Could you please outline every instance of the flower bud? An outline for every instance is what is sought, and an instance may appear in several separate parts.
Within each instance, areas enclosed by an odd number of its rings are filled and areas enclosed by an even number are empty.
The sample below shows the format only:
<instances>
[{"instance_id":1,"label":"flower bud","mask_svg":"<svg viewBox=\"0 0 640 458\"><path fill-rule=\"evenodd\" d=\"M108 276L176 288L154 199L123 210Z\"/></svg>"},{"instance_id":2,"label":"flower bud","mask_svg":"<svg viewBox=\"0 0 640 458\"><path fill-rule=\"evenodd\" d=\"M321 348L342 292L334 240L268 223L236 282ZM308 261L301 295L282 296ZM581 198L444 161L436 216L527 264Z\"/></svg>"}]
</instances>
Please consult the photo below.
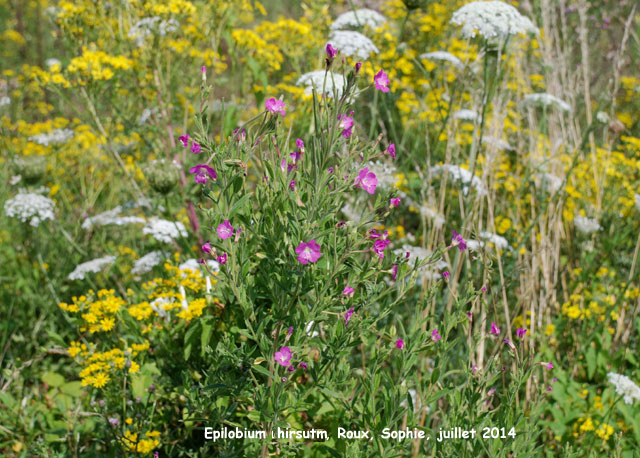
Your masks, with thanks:
<instances>
[{"instance_id":1,"label":"flower bud","mask_svg":"<svg viewBox=\"0 0 640 458\"><path fill-rule=\"evenodd\" d=\"M160 159L150 162L145 169L145 176L150 185L155 191L165 195L169 193L173 187L175 187L179 180L179 168L176 163L165 159Z\"/></svg>"}]
</instances>

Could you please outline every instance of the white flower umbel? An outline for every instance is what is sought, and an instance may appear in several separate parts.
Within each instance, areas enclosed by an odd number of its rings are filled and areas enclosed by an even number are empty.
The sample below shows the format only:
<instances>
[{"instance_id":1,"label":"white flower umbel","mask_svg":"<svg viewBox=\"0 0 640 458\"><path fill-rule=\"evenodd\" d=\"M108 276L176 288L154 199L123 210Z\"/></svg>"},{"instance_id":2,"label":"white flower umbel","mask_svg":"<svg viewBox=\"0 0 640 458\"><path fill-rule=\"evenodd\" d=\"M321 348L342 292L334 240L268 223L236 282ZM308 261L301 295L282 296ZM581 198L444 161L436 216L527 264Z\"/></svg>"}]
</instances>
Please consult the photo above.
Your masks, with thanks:
<instances>
[{"instance_id":1,"label":"white flower umbel","mask_svg":"<svg viewBox=\"0 0 640 458\"><path fill-rule=\"evenodd\" d=\"M615 386L616 392L618 395L623 396L623 399L626 404L633 404L634 400L640 400L640 387L633 382L629 377L612 372L607 373L610 382Z\"/></svg>"},{"instance_id":2,"label":"white flower umbel","mask_svg":"<svg viewBox=\"0 0 640 458\"><path fill-rule=\"evenodd\" d=\"M41 221L54 219L54 211L55 203L50 199L38 194L27 192L20 192L11 199L7 200L4 205L4 209L7 216L20 219L23 222L28 222L32 226L37 227Z\"/></svg>"},{"instance_id":3,"label":"white flower umbel","mask_svg":"<svg viewBox=\"0 0 640 458\"><path fill-rule=\"evenodd\" d=\"M378 54L379 50L371 40L361 33L353 31L333 31L330 35L330 43L338 50L342 56L351 57L355 57L361 60L367 60L371 54Z\"/></svg>"},{"instance_id":4,"label":"white flower umbel","mask_svg":"<svg viewBox=\"0 0 640 458\"><path fill-rule=\"evenodd\" d=\"M134 261L134 265L131 271L132 274L136 275L143 274L149 272L157 265L169 257L169 253L157 250L158 251L153 251Z\"/></svg>"},{"instance_id":5,"label":"white flower umbel","mask_svg":"<svg viewBox=\"0 0 640 458\"><path fill-rule=\"evenodd\" d=\"M476 176L472 176L470 171L455 165L447 164L436 166L430 168L430 173L434 175L438 175L444 172L446 172L454 179L452 180L461 182L464 186L463 190L465 194L467 193L470 185L481 195L486 195L487 191L480 179Z\"/></svg>"},{"instance_id":6,"label":"white flower umbel","mask_svg":"<svg viewBox=\"0 0 640 458\"><path fill-rule=\"evenodd\" d=\"M346 82L345 78L341 75L336 73L328 72L324 70L319 70L303 74L297 81L296 85L305 87L304 93L307 95L311 95L314 88L319 95L324 88L327 96L332 98L334 91L334 83L337 96L339 99L343 92ZM325 79L325 74L326 72L326 82Z\"/></svg>"},{"instance_id":7,"label":"white flower umbel","mask_svg":"<svg viewBox=\"0 0 640 458\"><path fill-rule=\"evenodd\" d=\"M499 235L484 231L480 233L480 238L491 243L493 243L496 248L500 250L510 249L508 241L503 237Z\"/></svg>"},{"instance_id":8,"label":"white flower umbel","mask_svg":"<svg viewBox=\"0 0 640 458\"><path fill-rule=\"evenodd\" d=\"M463 6L454 13L449 23L462 26L462 36L465 38L471 38L479 35L487 39L503 39L510 35L533 33L538 34L539 30L529 19L519 13L516 8L501 1L474 1Z\"/></svg>"},{"instance_id":9,"label":"white flower umbel","mask_svg":"<svg viewBox=\"0 0 640 458\"><path fill-rule=\"evenodd\" d=\"M426 53L419 55L420 59L427 59L433 61L443 61L448 62L461 69L464 65L461 60L452 54L448 52L444 51L434 51Z\"/></svg>"},{"instance_id":10,"label":"white flower umbel","mask_svg":"<svg viewBox=\"0 0 640 458\"><path fill-rule=\"evenodd\" d=\"M115 261L116 257L114 256L105 256L105 257L93 259L93 260L80 264L75 267L74 271L69 274L68 277L69 280L84 280L86 273L97 273L102 271L106 266L111 265Z\"/></svg>"},{"instance_id":11,"label":"white flower umbel","mask_svg":"<svg viewBox=\"0 0 640 458\"><path fill-rule=\"evenodd\" d=\"M1 98L0 96L0 106L10 105L11 101L10 97L6 96L2 96Z\"/></svg>"},{"instance_id":12,"label":"white flower umbel","mask_svg":"<svg viewBox=\"0 0 640 458\"><path fill-rule=\"evenodd\" d=\"M565 112L571 112L572 110L569 104L560 99L559 98L547 93L536 93L534 94L529 94L525 95L522 104L525 106L553 107Z\"/></svg>"},{"instance_id":13,"label":"white flower umbel","mask_svg":"<svg viewBox=\"0 0 640 458\"><path fill-rule=\"evenodd\" d=\"M74 136L74 131L70 129L56 129L48 133L45 133L33 136L28 139L29 141L37 143L44 146L65 143L69 140Z\"/></svg>"},{"instance_id":14,"label":"white flower umbel","mask_svg":"<svg viewBox=\"0 0 640 458\"><path fill-rule=\"evenodd\" d=\"M376 28L382 25L386 22L386 17L374 10L364 8L353 11L354 10L346 12L337 17L331 26L331 30L339 30L349 28L356 28L366 26L373 28Z\"/></svg>"},{"instance_id":15,"label":"white flower umbel","mask_svg":"<svg viewBox=\"0 0 640 458\"><path fill-rule=\"evenodd\" d=\"M594 219L577 215L574 218L574 223L577 230L584 234L590 234L597 231L602 230L602 228L599 223L597 219Z\"/></svg>"},{"instance_id":16,"label":"white flower umbel","mask_svg":"<svg viewBox=\"0 0 640 458\"><path fill-rule=\"evenodd\" d=\"M513 150L514 148L507 142L501 139L491 136L483 136L482 143L499 150Z\"/></svg>"},{"instance_id":17,"label":"white flower umbel","mask_svg":"<svg viewBox=\"0 0 640 458\"><path fill-rule=\"evenodd\" d=\"M133 39L137 47L143 46L146 42L147 38L156 33L160 36L165 36L167 33L176 31L180 24L174 19L164 20L157 16L154 17L146 18L140 20L129 29L128 36L129 38Z\"/></svg>"},{"instance_id":18,"label":"white flower umbel","mask_svg":"<svg viewBox=\"0 0 640 458\"><path fill-rule=\"evenodd\" d=\"M462 109L457 111L451 116L455 119L457 119L467 121L474 121L478 116L476 112L472 110L468 109Z\"/></svg>"},{"instance_id":19,"label":"white flower umbel","mask_svg":"<svg viewBox=\"0 0 640 458\"><path fill-rule=\"evenodd\" d=\"M156 108L151 109L149 108L145 108L137 120L138 125L145 125L149 118L157 113L158 109Z\"/></svg>"},{"instance_id":20,"label":"white flower umbel","mask_svg":"<svg viewBox=\"0 0 640 458\"><path fill-rule=\"evenodd\" d=\"M157 241L165 243L171 243L174 239L187 236L188 234L183 223L154 218L147 223L143 229L143 233L152 235Z\"/></svg>"},{"instance_id":21,"label":"white flower umbel","mask_svg":"<svg viewBox=\"0 0 640 458\"><path fill-rule=\"evenodd\" d=\"M50 68L56 65L61 65L61 61L59 59L55 58L49 58L45 60L45 66L46 64L47 68Z\"/></svg>"},{"instance_id":22,"label":"white flower umbel","mask_svg":"<svg viewBox=\"0 0 640 458\"><path fill-rule=\"evenodd\" d=\"M124 208L118 206L111 210L102 213L95 216L86 218L82 224L82 229L88 229L94 226L110 225L111 224L120 226L128 224L144 224L147 220L141 217L129 216L119 216Z\"/></svg>"},{"instance_id":23,"label":"white flower umbel","mask_svg":"<svg viewBox=\"0 0 640 458\"><path fill-rule=\"evenodd\" d=\"M369 168L369 171L375 174L378 181L377 186L380 188L385 190L390 189L393 187L396 181L395 175L397 171L396 167L390 164L380 161L370 162L366 163L364 167Z\"/></svg>"}]
</instances>

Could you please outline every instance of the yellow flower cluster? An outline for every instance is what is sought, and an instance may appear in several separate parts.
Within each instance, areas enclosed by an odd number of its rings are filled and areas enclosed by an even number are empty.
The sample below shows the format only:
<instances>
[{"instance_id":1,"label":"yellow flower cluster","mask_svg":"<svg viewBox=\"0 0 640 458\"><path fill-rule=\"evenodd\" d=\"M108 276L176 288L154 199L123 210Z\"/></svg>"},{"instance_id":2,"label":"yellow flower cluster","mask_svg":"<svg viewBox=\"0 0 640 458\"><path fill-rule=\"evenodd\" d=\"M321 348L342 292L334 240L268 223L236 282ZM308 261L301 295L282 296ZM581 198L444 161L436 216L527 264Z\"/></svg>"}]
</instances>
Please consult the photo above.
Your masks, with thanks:
<instances>
[{"instance_id":1,"label":"yellow flower cluster","mask_svg":"<svg viewBox=\"0 0 640 458\"><path fill-rule=\"evenodd\" d=\"M109 80L115 75L115 71L122 70L124 71L132 68L134 63L132 60L124 56L112 56L102 51L96 50L91 50L85 46L82 49L82 55L72 59L67 69L70 74L76 76L78 84L83 85L90 80Z\"/></svg>"},{"instance_id":2,"label":"yellow flower cluster","mask_svg":"<svg viewBox=\"0 0 640 458\"><path fill-rule=\"evenodd\" d=\"M138 439L138 434L130 431L125 431L124 437L121 440L126 449L130 451L134 451L141 454L147 454L157 449L160 444L158 437L160 436L160 432L155 430L146 433L143 439Z\"/></svg>"},{"instance_id":3,"label":"yellow flower cluster","mask_svg":"<svg viewBox=\"0 0 640 458\"><path fill-rule=\"evenodd\" d=\"M111 331L114 327L117 314L126 303L123 299L115 295L115 290L103 290L94 293L91 289L88 293L88 296L72 297L73 304L62 303L58 304L60 308L70 313L80 313L84 323L80 328L80 332L88 332L92 334L97 332L106 331Z\"/></svg>"},{"instance_id":4,"label":"yellow flower cluster","mask_svg":"<svg viewBox=\"0 0 640 458\"><path fill-rule=\"evenodd\" d=\"M89 347L86 344L73 341L68 349L69 354L83 369L78 373L81 380L82 386L91 386L95 388L102 388L110 381L112 376L118 372L125 371L133 374L140 370L140 364L132 359L140 353L149 349L149 342L126 346L121 339L121 344L125 348L113 348L103 352L95 351L96 346L92 343Z\"/></svg>"}]
</instances>

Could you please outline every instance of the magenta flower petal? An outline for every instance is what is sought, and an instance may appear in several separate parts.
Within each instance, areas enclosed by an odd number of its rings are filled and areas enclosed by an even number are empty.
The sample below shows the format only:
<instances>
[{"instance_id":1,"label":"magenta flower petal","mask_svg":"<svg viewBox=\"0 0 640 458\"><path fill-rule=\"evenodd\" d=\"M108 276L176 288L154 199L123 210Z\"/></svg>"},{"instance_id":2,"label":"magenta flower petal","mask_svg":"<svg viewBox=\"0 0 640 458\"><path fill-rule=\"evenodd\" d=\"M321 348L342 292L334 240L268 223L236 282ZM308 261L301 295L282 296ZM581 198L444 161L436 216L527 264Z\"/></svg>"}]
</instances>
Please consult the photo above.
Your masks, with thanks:
<instances>
[{"instance_id":1,"label":"magenta flower petal","mask_svg":"<svg viewBox=\"0 0 640 458\"><path fill-rule=\"evenodd\" d=\"M286 106L284 101L275 99L276 98L271 98L265 101L265 107L269 112L274 113L278 113L285 117L285 113L286 115L285 108Z\"/></svg>"},{"instance_id":2,"label":"magenta flower petal","mask_svg":"<svg viewBox=\"0 0 640 458\"><path fill-rule=\"evenodd\" d=\"M299 246L295 250L297 255L297 259L301 264L305 265L309 263L313 263L317 262L322 255L320 251L320 245L313 239L307 243L301 242Z\"/></svg>"},{"instance_id":3,"label":"magenta flower petal","mask_svg":"<svg viewBox=\"0 0 640 458\"><path fill-rule=\"evenodd\" d=\"M434 329L432 332L432 333L431 337L434 342L439 342L437 341L441 340L441 337L437 329Z\"/></svg>"},{"instance_id":4,"label":"magenta flower petal","mask_svg":"<svg viewBox=\"0 0 640 458\"><path fill-rule=\"evenodd\" d=\"M390 92L389 91L389 80L387 74L381 69L374 77L374 83L376 88L384 93Z\"/></svg>"},{"instance_id":5,"label":"magenta flower petal","mask_svg":"<svg viewBox=\"0 0 640 458\"><path fill-rule=\"evenodd\" d=\"M188 134L184 134L186 135L181 136L178 138L185 148L187 147L189 142L189 138L190 138Z\"/></svg>"},{"instance_id":6,"label":"magenta flower petal","mask_svg":"<svg viewBox=\"0 0 640 458\"><path fill-rule=\"evenodd\" d=\"M209 178L213 179L217 178L216 172L210 167L204 164L200 164L193 167L189 170L190 173L195 174L195 182L205 184Z\"/></svg>"},{"instance_id":7,"label":"magenta flower petal","mask_svg":"<svg viewBox=\"0 0 640 458\"><path fill-rule=\"evenodd\" d=\"M347 286L348 287L345 287L342 293L345 296L351 296L354 294L355 290L351 287Z\"/></svg>"},{"instance_id":8,"label":"magenta flower petal","mask_svg":"<svg viewBox=\"0 0 640 458\"><path fill-rule=\"evenodd\" d=\"M234 229L229 220L224 221L218 225L217 229L217 233L219 237L223 240L230 238L233 234Z\"/></svg>"},{"instance_id":9,"label":"magenta flower petal","mask_svg":"<svg viewBox=\"0 0 640 458\"><path fill-rule=\"evenodd\" d=\"M397 339L396 344L395 342L395 347L398 349L404 349L405 345L404 341L401 339Z\"/></svg>"},{"instance_id":10,"label":"magenta flower petal","mask_svg":"<svg viewBox=\"0 0 640 458\"><path fill-rule=\"evenodd\" d=\"M390 201L390 206L394 207L398 207L401 201L401 198L391 198Z\"/></svg>"},{"instance_id":11,"label":"magenta flower petal","mask_svg":"<svg viewBox=\"0 0 640 458\"><path fill-rule=\"evenodd\" d=\"M491 322L491 333L497 335L499 335L501 331L500 332L500 328L494 323L496 322Z\"/></svg>"},{"instance_id":12,"label":"magenta flower petal","mask_svg":"<svg viewBox=\"0 0 640 458\"><path fill-rule=\"evenodd\" d=\"M345 321L345 326L348 326L348 324L354 312L354 306L353 306L346 312L345 313L344 317Z\"/></svg>"},{"instance_id":13,"label":"magenta flower petal","mask_svg":"<svg viewBox=\"0 0 640 458\"><path fill-rule=\"evenodd\" d=\"M356 187L362 188L370 194L374 194L377 186L378 181L376 175L372 172L370 172L368 168L364 168L364 169L360 171L358 176L356 179Z\"/></svg>"},{"instance_id":14,"label":"magenta flower petal","mask_svg":"<svg viewBox=\"0 0 640 458\"><path fill-rule=\"evenodd\" d=\"M396 151L395 144L393 143L391 143L388 147L386 151L395 161L396 158Z\"/></svg>"},{"instance_id":15,"label":"magenta flower petal","mask_svg":"<svg viewBox=\"0 0 640 458\"><path fill-rule=\"evenodd\" d=\"M292 355L291 351L289 347L281 347L280 350L275 353L274 357L275 361L279 363L282 366L286 367L290 366L291 362Z\"/></svg>"},{"instance_id":16,"label":"magenta flower petal","mask_svg":"<svg viewBox=\"0 0 640 458\"><path fill-rule=\"evenodd\" d=\"M199 144L195 142L192 142L191 148L191 152L195 154L197 154L201 152L201 148Z\"/></svg>"}]
</instances>

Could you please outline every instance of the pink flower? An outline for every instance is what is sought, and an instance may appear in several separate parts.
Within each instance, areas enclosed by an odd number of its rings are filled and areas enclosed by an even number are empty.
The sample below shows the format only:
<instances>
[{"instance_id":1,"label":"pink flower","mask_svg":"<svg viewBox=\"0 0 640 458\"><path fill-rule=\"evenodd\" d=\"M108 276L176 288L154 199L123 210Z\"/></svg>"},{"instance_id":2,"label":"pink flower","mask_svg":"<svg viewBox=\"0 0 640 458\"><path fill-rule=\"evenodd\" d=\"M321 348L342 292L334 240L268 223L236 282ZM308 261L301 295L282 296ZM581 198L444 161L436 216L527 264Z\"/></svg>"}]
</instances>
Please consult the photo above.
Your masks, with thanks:
<instances>
[{"instance_id":1,"label":"pink flower","mask_svg":"<svg viewBox=\"0 0 640 458\"><path fill-rule=\"evenodd\" d=\"M287 336L291 336L292 332L293 334L294 327L292 326L290 326L287 331Z\"/></svg>"},{"instance_id":2,"label":"pink flower","mask_svg":"<svg viewBox=\"0 0 640 458\"><path fill-rule=\"evenodd\" d=\"M472 373L474 376L477 371L478 369L478 366L474 364L472 367Z\"/></svg>"},{"instance_id":3,"label":"pink flower","mask_svg":"<svg viewBox=\"0 0 640 458\"><path fill-rule=\"evenodd\" d=\"M437 329L434 329L432 332L432 333L431 337L434 342L438 342L442 338Z\"/></svg>"},{"instance_id":4,"label":"pink flower","mask_svg":"<svg viewBox=\"0 0 640 458\"><path fill-rule=\"evenodd\" d=\"M285 111L285 105L284 101L280 100L276 100L275 98L271 98L265 101L265 107L269 112L274 113L278 113L282 115L283 116L285 116L286 112Z\"/></svg>"},{"instance_id":5,"label":"pink flower","mask_svg":"<svg viewBox=\"0 0 640 458\"><path fill-rule=\"evenodd\" d=\"M189 142L189 138L190 138L188 134L184 134L186 135L181 136L178 138L185 148L187 147Z\"/></svg>"},{"instance_id":6,"label":"pink flower","mask_svg":"<svg viewBox=\"0 0 640 458\"><path fill-rule=\"evenodd\" d=\"M294 164L298 163L297 162L301 157L301 153L296 151L293 152L289 154ZM284 162L284 159L283 160Z\"/></svg>"},{"instance_id":7,"label":"pink flower","mask_svg":"<svg viewBox=\"0 0 640 458\"><path fill-rule=\"evenodd\" d=\"M353 117L345 115L346 114L341 114L336 118L340 121L338 125L342 129L348 129L352 127L354 123L353 118Z\"/></svg>"},{"instance_id":8,"label":"pink flower","mask_svg":"<svg viewBox=\"0 0 640 458\"><path fill-rule=\"evenodd\" d=\"M451 274L447 271L444 271L442 274L443 278L445 279L449 279L450 275Z\"/></svg>"},{"instance_id":9,"label":"pink flower","mask_svg":"<svg viewBox=\"0 0 640 458\"><path fill-rule=\"evenodd\" d=\"M517 337L519 338L523 338L527 333L528 332L527 329L521 328L517 328L516 333Z\"/></svg>"},{"instance_id":10,"label":"pink flower","mask_svg":"<svg viewBox=\"0 0 640 458\"><path fill-rule=\"evenodd\" d=\"M370 172L368 168L365 168L361 171L356 179L356 187L360 187L370 194L374 194L375 192L378 181L376 175L372 172Z\"/></svg>"},{"instance_id":11,"label":"pink flower","mask_svg":"<svg viewBox=\"0 0 640 458\"><path fill-rule=\"evenodd\" d=\"M304 370L308 369L308 367L307 363L303 362L301 362L298 364L298 368L300 368Z\"/></svg>"},{"instance_id":12,"label":"pink flower","mask_svg":"<svg viewBox=\"0 0 640 458\"><path fill-rule=\"evenodd\" d=\"M403 340L401 339L397 339L395 346L396 348L401 350L404 349L405 344Z\"/></svg>"},{"instance_id":13,"label":"pink flower","mask_svg":"<svg viewBox=\"0 0 640 458\"><path fill-rule=\"evenodd\" d=\"M463 237L454 230L452 238L450 247L454 247L457 246L461 252L465 250L467 247L466 243Z\"/></svg>"},{"instance_id":14,"label":"pink flower","mask_svg":"<svg viewBox=\"0 0 640 458\"><path fill-rule=\"evenodd\" d=\"M387 74L381 69L374 77L374 83L376 88L384 93L390 92L389 91L389 80Z\"/></svg>"},{"instance_id":15,"label":"pink flower","mask_svg":"<svg viewBox=\"0 0 640 458\"><path fill-rule=\"evenodd\" d=\"M234 229L229 220L226 220L219 224L217 228L217 233L219 237L223 240L230 238L233 234Z\"/></svg>"},{"instance_id":16,"label":"pink flower","mask_svg":"<svg viewBox=\"0 0 640 458\"><path fill-rule=\"evenodd\" d=\"M391 143L388 147L386 151L395 161L396 158L396 151L395 144L393 143Z\"/></svg>"},{"instance_id":17,"label":"pink flower","mask_svg":"<svg viewBox=\"0 0 640 458\"><path fill-rule=\"evenodd\" d=\"M302 154L303 153L305 152L305 147L304 142L302 139L298 138L296 140L296 145Z\"/></svg>"},{"instance_id":18,"label":"pink flower","mask_svg":"<svg viewBox=\"0 0 640 458\"><path fill-rule=\"evenodd\" d=\"M289 183L289 186L290 190L294 191L295 190L296 182L297 181L293 180Z\"/></svg>"},{"instance_id":19,"label":"pink flower","mask_svg":"<svg viewBox=\"0 0 640 458\"><path fill-rule=\"evenodd\" d=\"M348 139L352 134L352 130L351 128L347 128L347 129L342 130L341 134L344 138Z\"/></svg>"},{"instance_id":20,"label":"pink flower","mask_svg":"<svg viewBox=\"0 0 640 458\"><path fill-rule=\"evenodd\" d=\"M195 174L195 179L196 183L206 184L209 178L213 179L217 178L216 172L210 167L204 164L200 164L193 167L189 170L190 173Z\"/></svg>"},{"instance_id":21,"label":"pink flower","mask_svg":"<svg viewBox=\"0 0 640 458\"><path fill-rule=\"evenodd\" d=\"M201 148L199 144L195 142L192 142L191 148L191 152L195 154L197 154L201 152Z\"/></svg>"},{"instance_id":22,"label":"pink flower","mask_svg":"<svg viewBox=\"0 0 640 458\"><path fill-rule=\"evenodd\" d=\"M373 251L378 255L380 259L384 259L384 249L391 243L390 240L384 239L379 239L374 242L373 249Z\"/></svg>"},{"instance_id":23,"label":"pink flower","mask_svg":"<svg viewBox=\"0 0 640 458\"><path fill-rule=\"evenodd\" d=\"M393 281L395 281L397 277L398 267L397 265L393 265L392 268L392 277Z\"/></svg>"},{"instance_id":24,"label":"pink flower","mask_svg":"<svg viewBox=\"0 0 640 458\"><path fill-rule=\"evenodd\" d=\"M402 198L391 198L390 201L390 206L393 207L398 207L400 203L401 199Z\"/></svg>"},{"instance_id":25,"label":"pink flower","mask_svg":"<svg viewBox=\"0 0 640 458\"><path fill-rule=\"evenodd\" d=\"M353 295L355 291L352 287L346 286L343 291L342 294L345 296L353 296Z\"/></svg>"},{"instance_id":26,"label":"pink flower","mask_svg":"<svg viewBox=\"0 0 640 458\"><path fill-rule=\"evenodd\" d=\"M209 241L208 241L204 244L203 244L201 248L203 252L210 254L213 252L211 251L213 251Z\"/></svg>"},{"instance_id":27,"label":"pink flower","mask_svg":"<svg viewBox=\"0 0 640 458\"><path fill-rule=\"evenodd\" d=\"M354 312L354 306L352 306L344 315L345 322L345 326L348 326L348 324Z\"/></svg>"},{"instance_id":28,"label":"pink flower","mask_svg":"<svg viewBox=\"0 0 640 458\"><path fill-rule=\"evenodd\" d=\"M338 50L334 48L331 44L332 43L327 43L325 50L327 55L327 58L329 62L333 60L337 54L338 52Z\"/></svg>"},{"instance_id":29,"label":"pink flower","mask_svg":"<svg viewBox=\"0 0 640 458\"><path fill-rule=\"evenodd\" d=\"M226 264L227 260L227 255L225 252L217 257L217 262L222 265Z\"/></svg>"},{"instance_id":30,"label":"pink flower","mask_svg":"<svg viewBox=\"0 0 640 458\"><path fill-rule=\"evenodd\" d=\"M495 323L496 322L491 322L491 333L497 335L501 334L500 333L500 330Z\"/></svg>"},{"instance_id":31,"label":"pink flower","mask_svg":"<svg viewBox=\"0 0 640 458\"><path fill-rule=\"evenodd\" d=\"M361 68L362 64L361 62L357 62L354 67L356 75L357 74L358 74Z\"/></svg>"},{"instance_id":32,"label":"pink flower","mask_svg":"<svg viewBox=\"0 0 640 458\"><path fill-rule=\"evenodd\" d=\"M280 350L275 353L274 357L275 361L279 363L281 366L288 367L291 363L292 354L290 348L288 347L281 347Z\"/></svg>"},{"instance_id":33,"label":"pink flower","mask_svg":"<svg viewBox=\"0 0 640 458\"><path fill-rule=\"evenodd\" d=\"M554 368L553 363L551 362L549 362L545 367L550 370Z\"/></svg>"},{"instance_id":34,"label":"pink flower","mask_svg":"<svg viewBox=\"0 0 640 458\"><path fill-rule=\"evenodd\" d=\"M320 251L320 245L313 239L307 243L301 242L299 246L294 250L297 255L297 259L301 264L305 265L309 263L316 263L322 255Z\"/></svg>"}]
</instances>

